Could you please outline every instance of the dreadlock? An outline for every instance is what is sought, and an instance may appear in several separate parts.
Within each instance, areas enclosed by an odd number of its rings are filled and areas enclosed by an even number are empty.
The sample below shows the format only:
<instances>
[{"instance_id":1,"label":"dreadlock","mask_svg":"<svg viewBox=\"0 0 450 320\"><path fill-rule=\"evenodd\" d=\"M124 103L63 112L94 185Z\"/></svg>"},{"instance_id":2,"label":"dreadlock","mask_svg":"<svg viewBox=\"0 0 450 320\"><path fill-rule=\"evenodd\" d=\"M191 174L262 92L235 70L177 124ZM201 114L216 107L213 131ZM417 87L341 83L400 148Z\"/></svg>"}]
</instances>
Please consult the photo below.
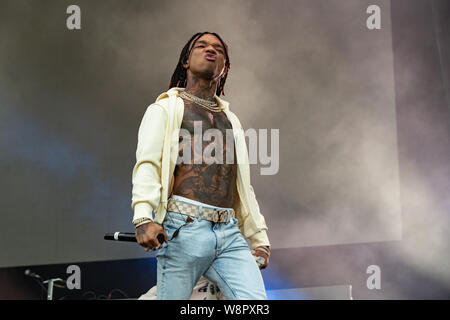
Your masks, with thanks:
<instances>
[{"instance_id":1,"label":"dreadlock","mask_svg":"<svg viewBox=\"0 0 450 320\"><path fill-rule=\"evenodd\" d=\"M213 32L204 32L200 33L197 33L191 37L182 50L180 56L179 61L171 78L169 89L173 87L186 87L187 79L187 72L182 63L186 63L189 57L191 51L195 43L199 38L205 34L211 34L217 37L220 41L225 51L225 71L226 73L224 77L219 80L219 83L216 91L216 95L219 96L222 94L225 96L224 87L230 66L230 62L228 52L228 46L224 42L219 35Z\"/></svg>"}]
</instances>

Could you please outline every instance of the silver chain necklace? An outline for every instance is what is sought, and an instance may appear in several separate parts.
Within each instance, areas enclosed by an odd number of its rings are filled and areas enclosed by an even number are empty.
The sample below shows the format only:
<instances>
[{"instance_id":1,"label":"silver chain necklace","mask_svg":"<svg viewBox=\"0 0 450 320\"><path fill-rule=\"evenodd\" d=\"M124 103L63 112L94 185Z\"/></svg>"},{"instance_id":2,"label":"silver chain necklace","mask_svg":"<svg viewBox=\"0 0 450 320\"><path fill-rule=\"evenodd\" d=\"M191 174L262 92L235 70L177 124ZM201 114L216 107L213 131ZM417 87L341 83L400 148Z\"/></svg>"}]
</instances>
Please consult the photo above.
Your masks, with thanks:
<instances>
[{"instance_id":1,"label":"silver chain necklace","mask_svg":"<svg viewBox=\"0 0 450 320\"><path fill-rule=\"evenodd\" d=\"M180 91L180 96L185 98L190 101L195 103L211 111L216 112L221 112L224 108L219 106L216 102L211 101L200 98L194 95L188 93L184 91Z\"/></svg>"},{"instance_id":2,"label":"silver chain necklace","mask_svg":"<svg viewBox=\"0 0 450 320\"><path fill-rule=\"evenodd\" d=\"M194 100L195 101L197 101L212 107L217 106L217 103L214 101L212 101L200 98L185 91L183 91L180 93Z\"/></svg>"}]
</instances>

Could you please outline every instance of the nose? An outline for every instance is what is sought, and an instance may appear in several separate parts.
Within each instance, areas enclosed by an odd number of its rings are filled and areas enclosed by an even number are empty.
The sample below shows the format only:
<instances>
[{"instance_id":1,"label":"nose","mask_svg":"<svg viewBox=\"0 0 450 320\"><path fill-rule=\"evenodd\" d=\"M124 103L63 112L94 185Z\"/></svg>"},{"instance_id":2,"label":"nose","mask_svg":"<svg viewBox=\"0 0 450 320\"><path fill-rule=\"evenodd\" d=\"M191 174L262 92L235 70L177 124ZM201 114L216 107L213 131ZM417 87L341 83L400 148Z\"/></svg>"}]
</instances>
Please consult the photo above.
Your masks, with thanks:
<instances>
[{"instance_id":1,"label":"nose","mask_svg":"<svg viewBox=\"0 0 450 320\"><path fill-rule=\"evenodd\" d=\"M206 49L206 52L209 53L217 54L217 53L213 46L209 45L208 46Z\"/></svg>"}]
</instances>

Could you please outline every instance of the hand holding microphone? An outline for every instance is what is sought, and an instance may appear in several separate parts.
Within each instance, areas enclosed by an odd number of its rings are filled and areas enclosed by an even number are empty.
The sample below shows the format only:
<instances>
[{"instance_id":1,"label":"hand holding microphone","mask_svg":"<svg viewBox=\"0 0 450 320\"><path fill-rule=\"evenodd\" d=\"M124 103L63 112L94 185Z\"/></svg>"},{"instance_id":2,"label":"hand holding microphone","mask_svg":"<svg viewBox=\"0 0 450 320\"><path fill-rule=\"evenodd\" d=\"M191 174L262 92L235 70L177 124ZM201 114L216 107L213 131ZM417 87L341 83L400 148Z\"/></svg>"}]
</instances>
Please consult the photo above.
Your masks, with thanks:
<instances>
[{"instance_id":1,"label":"hand holding microphone","mask_svg":"<svg viewBox=\"0 0 450 320\"><path fill-rule=\"evenodd\" d=\"M168 237L162 226L158 224L153 222L148 223L144 224L137 227L135 233L136 239L139 244L144 247L146 251L152 250L156 250L162 248L163 242L168 242Z\"/></svg>"},{"instance_id":2,"label":"hand holding microphone","mask_svg":"<svg viewBox=\"0 0 450 320\"><path fill-rule=\"evenodd\" d=\"M153 222L148 223L144 224L137 227L135 233L124 233L120 232L112 233L107 233L104 237L105 240L112 240L121 241L136 242L143 246L146 251L153 250L151 251L161 248L163 243L168 241L167 235L162 226L158 224Z\"/></svg>"}]
</instances>

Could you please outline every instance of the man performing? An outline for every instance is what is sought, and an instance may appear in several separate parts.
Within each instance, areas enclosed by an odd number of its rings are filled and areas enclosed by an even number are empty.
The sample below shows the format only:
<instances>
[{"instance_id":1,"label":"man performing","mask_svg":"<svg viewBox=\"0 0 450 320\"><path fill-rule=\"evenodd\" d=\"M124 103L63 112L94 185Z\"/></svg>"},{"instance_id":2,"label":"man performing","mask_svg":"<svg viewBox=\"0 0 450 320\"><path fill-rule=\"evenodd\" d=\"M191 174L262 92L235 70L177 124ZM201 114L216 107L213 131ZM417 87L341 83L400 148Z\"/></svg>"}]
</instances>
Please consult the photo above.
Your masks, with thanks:
<instances>
[{"instance_id":1,"label":"man performing","mask_svg":"<svg viewBox=\"0 0 450 320\"><path fill-rule=\"evenodd\" d=\"M242 127L236 115L229 110L229 103L218 97L224 93L224 86L230 66L228 47L216 33L204 32L195 34L183 48L168 91L162 94L146 110L139 129L136 156L137 160L132 173L133 188L132 207L134 211L133 223L136 228L136 240L146 251L159 249L157 253L157 299L189 299L196 284L202 275L217 285L227 299L266 299L263 278L252 254L261 260L262 268L267 266L270 254L270 247L265 220L261 213L250 180L250 173L246 143ZM160 234L164 234L164 240L161 244L156 237ZM208 132L214 132L212 139L206 138ZM245 239L251 240L251 252Z\"/></svg>"}]
</instances>

